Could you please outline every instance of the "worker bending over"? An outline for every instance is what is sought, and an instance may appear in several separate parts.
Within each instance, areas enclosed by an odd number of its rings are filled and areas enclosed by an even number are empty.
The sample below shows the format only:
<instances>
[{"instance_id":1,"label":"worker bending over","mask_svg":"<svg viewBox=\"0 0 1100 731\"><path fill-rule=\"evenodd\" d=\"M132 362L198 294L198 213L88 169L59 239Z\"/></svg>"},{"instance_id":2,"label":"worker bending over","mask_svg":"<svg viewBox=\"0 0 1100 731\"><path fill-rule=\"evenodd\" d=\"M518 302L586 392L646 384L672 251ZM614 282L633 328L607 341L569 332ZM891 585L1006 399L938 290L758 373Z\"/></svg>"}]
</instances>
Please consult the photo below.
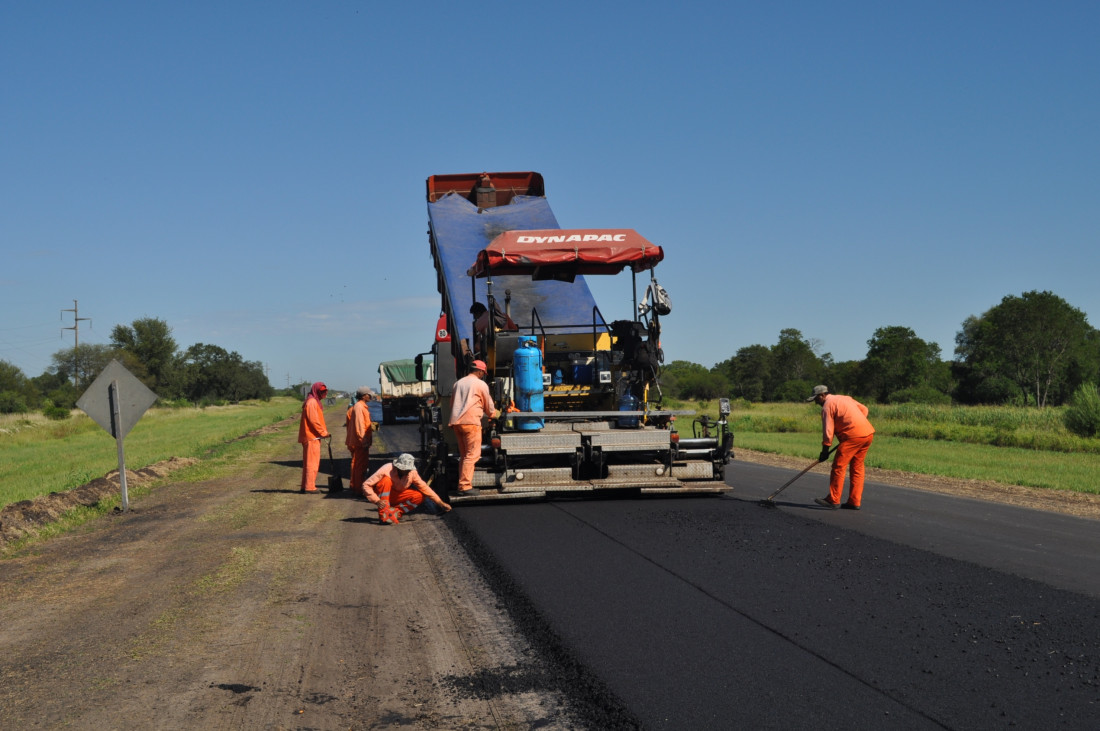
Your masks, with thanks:
<instances>
[{"instance_id":1,"label":"worker bending over","mask_svg":"<svg viewBox=\"0 0 1100 731\"><path fill-rule=\"evenodd\" d=\"M460 459L458 489L458 496L474 496L481 493L471 485L476 463L481 456L482 432L482 420L486 417L491 419L496 417L496 409L487 385L483 382L487 369L486 364L480 360L473 360L470 373L454 383L449 424L456 436Z\"/></svg>"},{"instance_id":2,"label":"worker bending over","mask_svg":"<svg viewBox=\"0 0 1100 731\"><path fill-rule=\"evenodd\" d=\"M827 461L834 435L839 442L834 458L830 475L830 491L828 497L815 499L816 503L830 509L842 508L860 510L865 473L865 457L872 443L875 430L867 418L868 408L851 397L831 394L825 384L813 387L813 395L806 401L813 401L822 407L822 449L818 461ZM841 504L845 472L850 464L850 484L848 501Z\"/></svg>"},{"instance_id":3,"label":"worker bending over","mask_svg":"<svg viewBox=\"0 0 1100 731\"><path fill-rule=\"evenodd\" d=\"M302 408L298 440L303 446L303 456L301 486L301 493L317 493L316 480L319 469L321 451L319 439L330 438L325 422L321 401L327 393L327 386L322 382L314 382Z\"/></svg>"},{"instance_id":4,"label":"worker bending over","mask_svg":"<svg viewBox=\"0 0 1100 731\"><path fill-rule=\"evenodd\" d=\"M430 514L445 513L450 511L451 507L441 499L419 475L415 468L414 458L411 454L402 453L391 462L382 466L362 484L362 490L368 500L378 506L379 519L382 524L398 524L400 518L420 508Z\"/></svg>"},{"instance_id":5,"label":"worker bending over","mask_svg":"<svg viewBox=\"0 0 1100 731\"><path fill-rule=\"evenodd\" d=\"M373 440L373 427L368 406L370 391L366 386L361 386L356 391L354 404L347 411L345 424L346 432L345 443L351 455L351 484L355 490L361 490L361 486L369 469L369 449Z\"/></svg>"}]
</instances>

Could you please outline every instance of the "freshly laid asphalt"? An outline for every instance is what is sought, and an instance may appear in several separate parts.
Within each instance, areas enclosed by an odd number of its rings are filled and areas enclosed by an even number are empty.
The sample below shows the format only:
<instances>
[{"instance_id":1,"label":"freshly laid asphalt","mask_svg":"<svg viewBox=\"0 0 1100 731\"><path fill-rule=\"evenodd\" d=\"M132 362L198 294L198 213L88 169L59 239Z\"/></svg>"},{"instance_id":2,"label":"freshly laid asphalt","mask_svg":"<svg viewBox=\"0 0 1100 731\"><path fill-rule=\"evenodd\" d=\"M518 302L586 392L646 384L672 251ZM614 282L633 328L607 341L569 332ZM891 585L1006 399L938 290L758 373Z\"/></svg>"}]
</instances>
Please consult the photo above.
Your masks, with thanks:
<instances>
[{"instance_id":1,"label":"freshly laid asphalt","mask_svg":"<svg viewBox=\"0 0 1100 731\"><path fill-rule=\"evenodd\" d=\"M658 729L735 728L757 729L1100 728L1100 524L1094 521L872 483L866 487L863 511L827 511L811 501L826 492L824 475L809 473L779 496L775 510L757 504L795 473L789 470L733 462L726 473L734 492L719 498L576 501L458 507L448 518L524 625L583 670L575 683L597 688L614 713L595 723Z\"/></svg>"}]
</instances>

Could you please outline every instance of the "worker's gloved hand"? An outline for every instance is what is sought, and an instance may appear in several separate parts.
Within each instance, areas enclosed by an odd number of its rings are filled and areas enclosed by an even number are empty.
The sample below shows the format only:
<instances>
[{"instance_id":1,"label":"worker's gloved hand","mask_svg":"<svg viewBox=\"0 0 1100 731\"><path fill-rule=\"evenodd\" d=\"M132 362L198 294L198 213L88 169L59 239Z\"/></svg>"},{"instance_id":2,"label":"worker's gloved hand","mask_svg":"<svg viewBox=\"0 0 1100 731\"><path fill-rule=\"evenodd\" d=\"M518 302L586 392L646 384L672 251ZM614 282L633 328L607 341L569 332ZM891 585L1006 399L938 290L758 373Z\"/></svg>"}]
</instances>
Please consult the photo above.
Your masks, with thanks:
<instances>
[{"instance_id":1,"label":"worker's gloved hand","mask_svg":"<svg viewBox=\"0 0 1100 731\"><path fill-rule=\"evenodd\" d=\"M823 447L819 455L818 460L820 462L824 462L828 460L830 453L830 447Z\"/></svg>"}]
</instances>

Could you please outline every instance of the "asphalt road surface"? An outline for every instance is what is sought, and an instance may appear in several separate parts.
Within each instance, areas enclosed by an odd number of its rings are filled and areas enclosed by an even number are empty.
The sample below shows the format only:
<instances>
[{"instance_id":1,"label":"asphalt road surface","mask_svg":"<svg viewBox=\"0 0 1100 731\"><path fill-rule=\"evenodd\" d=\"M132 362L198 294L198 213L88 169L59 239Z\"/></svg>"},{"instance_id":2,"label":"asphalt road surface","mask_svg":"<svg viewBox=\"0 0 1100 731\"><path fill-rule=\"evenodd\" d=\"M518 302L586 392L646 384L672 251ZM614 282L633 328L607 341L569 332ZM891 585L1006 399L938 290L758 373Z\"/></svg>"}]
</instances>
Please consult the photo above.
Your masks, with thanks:
<instances>
[{"instance_id":1,"label":"asphalt road surface","mask_svg":"<svg viewBox=\"0 0 1100 731\"><path fill-rule=\"evenodd\" d=\"M1096 521L873 483L866 485L863 511L827 511L811 501L826 492L825 476L809 473L778 497L776 510L758 504L794 474L791 470L733 462L726 475L733 492L721 498L578 501L459 507L448 519L519 621L597 679L611 706L620 705L638 726L655 729L720 728L916 729L925 728L1100 729L1100 532ZM390 427L389 439L406 426Z\"/></svg>"}]
</instances>

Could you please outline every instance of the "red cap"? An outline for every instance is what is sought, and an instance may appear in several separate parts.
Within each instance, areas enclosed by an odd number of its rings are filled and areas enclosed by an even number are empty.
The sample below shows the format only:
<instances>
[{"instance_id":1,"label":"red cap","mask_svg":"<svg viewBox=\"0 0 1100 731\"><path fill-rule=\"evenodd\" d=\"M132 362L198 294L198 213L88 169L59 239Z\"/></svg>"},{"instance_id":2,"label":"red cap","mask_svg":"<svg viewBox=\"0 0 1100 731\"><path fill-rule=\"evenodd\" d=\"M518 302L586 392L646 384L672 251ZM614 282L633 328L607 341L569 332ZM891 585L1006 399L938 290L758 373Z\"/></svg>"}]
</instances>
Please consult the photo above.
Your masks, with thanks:
<instances>
[{"instance_id":1,"label":"red cap","mask_svg":"<svg viewBox=\"0 0 1100 731\"><path fill-rule=\"evenodd\" d=\"M487 366L483 361L479 360L474 360L471 365L472 368L483 371L483 372L487 372Z\"/></svg>"}]
</instances>

